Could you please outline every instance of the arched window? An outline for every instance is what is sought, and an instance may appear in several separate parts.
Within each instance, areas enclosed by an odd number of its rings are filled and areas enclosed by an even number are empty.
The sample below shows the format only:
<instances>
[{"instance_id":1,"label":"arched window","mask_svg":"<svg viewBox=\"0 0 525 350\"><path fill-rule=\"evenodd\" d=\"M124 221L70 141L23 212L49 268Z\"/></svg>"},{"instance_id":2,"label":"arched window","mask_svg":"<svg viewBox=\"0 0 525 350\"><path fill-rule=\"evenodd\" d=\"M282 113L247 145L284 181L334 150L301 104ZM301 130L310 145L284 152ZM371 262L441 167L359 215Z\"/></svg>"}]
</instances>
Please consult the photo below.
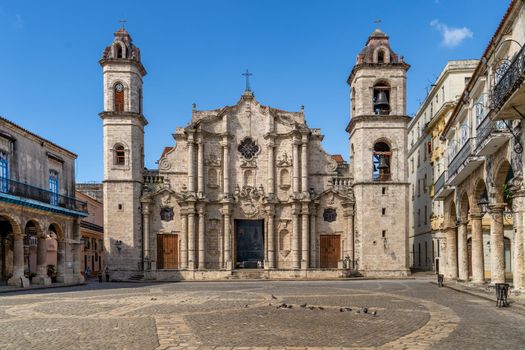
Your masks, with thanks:
<instances>
[{"instance_id":1,"label":"arched window","mask_svg":"<svg viewBox=\"0 0 525 350\"><path fill-rule=\"evenodd\" d=\"M118 165L125 165L125 150L124 146L120 145L116 145L114 151L115 149L115 164Z\"/></svg>"},{"instance_id":2,"label":"arched window","mask_svg":"<svg viewBox=\"0 0 525 350\"><path fill-rule=\"evenodd\" d=\"M376 115L389 115L391 110L389 100L390 102L390 88L388 84L384 82L380 82L374 86L373 95L373 110Z\"/></svg>"},{"instance_id":3,"label":"arched window","mask_svg":"<svg viewBox=\"0 0 525 350\"><path fill-rule=\"evenodd\" d=\"M124 88L123 83L119 82L114 85L114 111L117 112L123 112L124 110Z\"/></svg>"},{"instance_id":4,"label":"arched window","mask_svg":"<svg viewBox=\"0 0 525 350\"><path fill-rule=\"evenodd\" d=\"M383 50L379 50L378 53L377 63L385 63L385 55Z\"/></svg>"},{"instance_id":5,"label":"arched window","mask_svg":"<svg viewBox=\"0 0 525 350\"><path fill-rule=\"evenodd\" d=\"M49 174L49 178L48 182L49 184L50 198L50 204L54 205L58 205L59 181L58 176L58 172L51 170Z\"/></svg>"},{"instance_id":6,"label":"arched window","mask_svg":"<svg viewBox=\"0 0 525 350\"><path fill-rule=\"evenodd\" d=\"M373 155L373 179L376 181L389 181L391 178L391 168L390 166L392 153L390 147L384 142L378 142L374 144Z\"/></svg>"},{"instance_id":7,"label":"arched window","mask_svg":"<svg viewBox=\"0 0 525 350\"><path fill-rule=\"evenodd\" d=\"M116 43L115 46L115 50L116 58L123 58L123 51L122 46L118 43Z\"/></svg>"},{"instance_id":8,"label":"arched window","mask_svg":"<svg viewBox=\"0 0 525 350\"><path fill-rule=\"evenodd\" d=\"M8 192L9 170L8 157L6 153L2 152L0 152L0 191L3 192Z\"/></svg>"}]
</instances>

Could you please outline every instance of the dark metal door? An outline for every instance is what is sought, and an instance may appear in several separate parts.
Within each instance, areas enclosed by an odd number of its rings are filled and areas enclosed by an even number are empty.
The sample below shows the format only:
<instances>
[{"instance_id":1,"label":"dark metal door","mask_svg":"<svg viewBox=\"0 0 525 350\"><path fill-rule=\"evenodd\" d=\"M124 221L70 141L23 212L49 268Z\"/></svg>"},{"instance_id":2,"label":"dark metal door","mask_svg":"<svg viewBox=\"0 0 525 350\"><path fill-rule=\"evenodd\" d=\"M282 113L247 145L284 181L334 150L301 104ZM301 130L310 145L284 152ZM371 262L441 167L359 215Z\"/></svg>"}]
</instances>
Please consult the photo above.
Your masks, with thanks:
<instances>
[{"instance_id":1,"label":"dark metal door","mask_svg":"<svg viewBox=\"0 0 525 350\"><path fill-rule=\"evenodd\" d=\"M236 238L236 267L245 268L253 268L262 267L264 259L264 220L235 220Z\"/></svg>"},{"instance_id":2,"label":"dark metal door","mask_svg":"<svg viewBox=\"0 0 525 350\"><path fill-rule=\"evenodd\" d=\"M338 268L338 262L340 259L340 235L320 235L320 268Z\"/></svg>"}]
</instances>

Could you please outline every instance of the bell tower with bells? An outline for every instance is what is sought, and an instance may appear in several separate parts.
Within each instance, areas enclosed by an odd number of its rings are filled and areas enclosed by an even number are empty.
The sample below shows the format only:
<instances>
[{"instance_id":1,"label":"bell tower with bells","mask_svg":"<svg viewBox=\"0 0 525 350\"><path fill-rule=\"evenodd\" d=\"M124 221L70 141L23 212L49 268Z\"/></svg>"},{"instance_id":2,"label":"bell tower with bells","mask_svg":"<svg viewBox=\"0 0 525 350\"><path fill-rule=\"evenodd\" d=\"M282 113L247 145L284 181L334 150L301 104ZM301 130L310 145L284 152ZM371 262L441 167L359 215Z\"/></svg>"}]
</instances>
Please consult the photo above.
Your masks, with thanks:
<instances>
[{"instance_id":1,"label":"bell tower with bells","mask_svg":"<svg viewBox=\"0 0 525 350\"><path fill-rule=\"evenodd\" d=\"M365 271L368 276L378 275L385 276L405 276L409 274L408 247L408 226L409 190L407 160L407 126L410 118L406 115L406 74L410 66L391 49L388 36L378 28L369 37L365 46L357 56L356 62L347 81L350 86L351 108L351 118L346 130L350 138L350 167L354 182L354 192L356 199L354 226L354 251L358 270Z\"/></svg>"},{"instance_id":2,"label":"bell tower with bells","mask_svg":"<svg viewBox=\"0 0 525 350\"><path fill-rule=\"evenodd\" d=\"M141 62L140 51L133 43L131 37L123 26L114 35L113 43L106 47L99 62L103 71L104 93L104 111L100 113L103 124L104 152L104 177L103 186L104 208L104 242L106 258L112 279L126 279L142 270L144 259L148 251L143 250L142 223L142 215L140 198L142 193L144 169L144 128L148 123L143 114L142 105L142 79L147 73Z\"/></svg>"}]
</instances>

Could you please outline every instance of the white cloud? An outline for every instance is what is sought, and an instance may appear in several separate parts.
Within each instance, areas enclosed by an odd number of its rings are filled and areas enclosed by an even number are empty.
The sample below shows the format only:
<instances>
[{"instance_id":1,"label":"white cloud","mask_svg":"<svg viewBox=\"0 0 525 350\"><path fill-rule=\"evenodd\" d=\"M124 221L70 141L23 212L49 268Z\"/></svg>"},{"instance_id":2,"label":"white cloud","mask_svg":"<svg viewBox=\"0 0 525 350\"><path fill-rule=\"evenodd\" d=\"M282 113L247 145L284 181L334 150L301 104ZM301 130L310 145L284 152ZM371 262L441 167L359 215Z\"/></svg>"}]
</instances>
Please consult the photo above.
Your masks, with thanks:
<instances>
[{"instance_id":1,"label":"white cloud","mask_svg":"<svg viewBox=\"0 0 525 350\"><path fill-rule=\"evenodd\" d=\"M430 22L430 25L439 31L442 35L442 44L447 47L455 47L462 43L465 39L473 37L473 33L470 29L466 27L458 28L449 28L446 24L439 22L439 20L435 19Z\"/></svg>"}]
</instances>

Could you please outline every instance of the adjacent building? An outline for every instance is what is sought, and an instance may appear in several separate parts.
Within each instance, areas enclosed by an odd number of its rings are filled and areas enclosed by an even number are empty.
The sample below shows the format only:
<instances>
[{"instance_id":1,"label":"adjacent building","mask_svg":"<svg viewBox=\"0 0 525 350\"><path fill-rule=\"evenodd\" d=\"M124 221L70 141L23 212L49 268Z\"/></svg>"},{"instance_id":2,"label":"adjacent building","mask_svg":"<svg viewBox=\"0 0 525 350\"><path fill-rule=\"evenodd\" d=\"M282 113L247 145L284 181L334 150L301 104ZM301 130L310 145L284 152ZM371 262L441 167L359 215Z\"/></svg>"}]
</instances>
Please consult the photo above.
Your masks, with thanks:
<instances>
[{"instance_id":1,"label":"adjacent building","mask_svg":"<svg viewBox=\"0 0 525 350\"><path fill-rule=\"evenodd\" d=\"M512 279L515 289L523 289L524 285L524 240L523 233L525 202L525 189L523 185L523 156L524 134L522 122L525 117L525 88L523 82L525 78L525 5L523 1L513 0L482 56L472 76L441 133L441 137L447 140L445 183L436 184L444 194L438 194L435 199L444 201L443 241L445 250L444 274L450 278L482 283L489 279L491 283L501 283Z\"/></svg>"},{"instance_id":2,"label":"adjacent building","mask_svg":"<svg viewBox=\"0 0 525 350\"><path fill-rule=\"evenodd\" d=\"M82 219L80 223L81 245L81 271L85 274L87 267L91 273L91 276L97 276L103 272L105 267L104 254L104 246L103 242L104 238L103 219L103 203L97 199L102 193L102 184L77 184L76 198L87 203L88 216Z\"/></svg>"},{"instance_id":3,"label":"adjacent building","mask_svg":"<svg viewBox=\"0 0 525 350\"><path fill-rule=\"evenodd\" d=\"M30 284L48 285L54 282L77 283L84 280L80 272L80 222L87 214L86 203L75 199L75 154L23 128L0 116L0 278L12 286L26 286Z\"/></svg>"},{"instance_id":4,"label":"adjacent building","mask_svg":"<svg viewBox=\"0 0 525 350\"><path fill-rule=\"evenodd\" d=\"M441 201L432 201L436 194L441 195L443 174L446 170L442 141L438 130L442 129L470 78L478 62L474 60L457 60L449 61L432 86L428 94L414 117L410 122L408 131L409 145L408 157L409 181L411 185L410 218L409 222L410 230L411 267L415 269L439 271L440 250L439 243L442 236L440 224L443 220L443 206ZM437 188L433 185L436 180Z\"/></svg>"}]
</instances>

